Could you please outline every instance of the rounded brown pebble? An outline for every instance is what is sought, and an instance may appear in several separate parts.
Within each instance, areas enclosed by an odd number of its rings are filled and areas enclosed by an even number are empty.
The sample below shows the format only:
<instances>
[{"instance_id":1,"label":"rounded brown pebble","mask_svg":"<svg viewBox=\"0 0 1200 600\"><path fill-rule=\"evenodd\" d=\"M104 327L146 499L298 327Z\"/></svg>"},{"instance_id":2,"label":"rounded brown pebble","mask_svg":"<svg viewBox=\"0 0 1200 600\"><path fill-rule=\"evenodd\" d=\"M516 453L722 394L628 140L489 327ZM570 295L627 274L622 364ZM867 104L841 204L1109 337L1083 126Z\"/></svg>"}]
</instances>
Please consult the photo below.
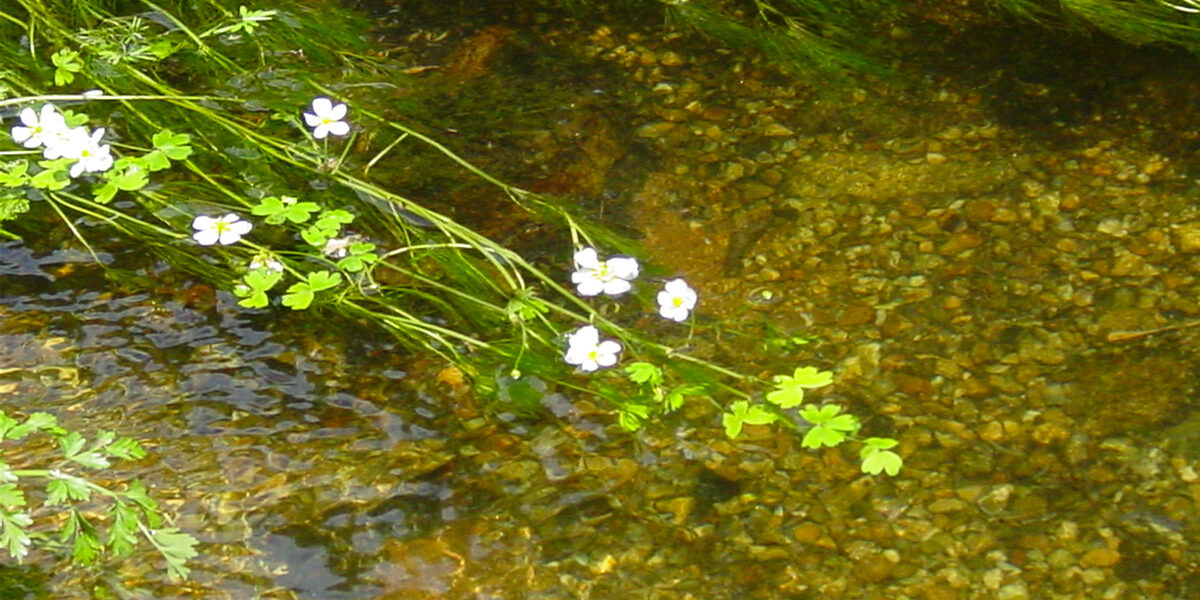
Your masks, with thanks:
<instances>
[{"instance_id":1,"label":"rounded brown pebble","mask_svg":"<svg viewBox=\"0 0 1200 600\"><path fill-rule=\"evenodd\" d=\"M798 542L807 544L815 542L820 538L822 531L820 526L815 523L808 522L798 525L793 531L793 536Z\"/></svg>"},{"instance_id":2,"label":"rounded brown pebble","mask_svg":"<svg viewBox=\"0 0 1200 600\"><path fill-rule=\"evenodd\" d=\"M1087 551L1080 557L1080 565L1084 567L1110 567L1118 563L1121 559L1119 552L1108 548L1098 548Z\"/></svg>"}]
</instances>

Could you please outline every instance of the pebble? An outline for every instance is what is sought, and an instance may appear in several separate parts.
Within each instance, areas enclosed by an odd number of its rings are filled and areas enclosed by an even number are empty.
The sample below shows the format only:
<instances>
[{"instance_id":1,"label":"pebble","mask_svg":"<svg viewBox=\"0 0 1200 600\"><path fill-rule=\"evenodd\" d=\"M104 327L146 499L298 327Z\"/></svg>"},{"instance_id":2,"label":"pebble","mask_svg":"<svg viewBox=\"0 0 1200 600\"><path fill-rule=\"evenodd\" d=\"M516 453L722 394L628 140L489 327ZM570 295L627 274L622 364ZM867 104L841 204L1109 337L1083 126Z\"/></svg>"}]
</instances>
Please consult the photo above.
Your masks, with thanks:
<instances>
[{"instance_id":1,"label":"pebble","mask_svg":"<svg viewBox=\"0 0 1200 600\"><path fill-rule=\"evenodd\" d=\"M1177 225L1173 229L1178 247L1181 252L1188 253L1193 253L1200 252L1200 221L1193 221L1193 222Z\"/></svg>"},{"instance_id":2,"label":"pebble","mask_svg":"<svg viewBox=\"0 0 1200 600\"><path fill-rule=\"evenodd\" d=\"M636 136L651 139L662 138L676 127L675 123L663 121L657 122L649 123L640 127L634 132Z\"/></svg>"},{"instance_id":3,"label":"pebble","mask_svg":"<svg viewBox=\"0 0 1200 600\"><path fill-rule=\"evenodd\" d=\"M955 498L940 498L929 504L928 508L929 512L937 514L942 513L957 512L965 509L968 505L962 500Z\"/></svg>"},{"instance_id":4,"label":"pebble","mask_svg":"<svg viewBox=\"0 0 1200 600\"><path fill-rule=\"evenodd\" d=\"M997 600L1027 600L1030 596L1025 582L1015 582L1002 586L997 590L996 595Z\"/></svg>"},{"instance_id":5,"label":"pebble","mask_svg":"<svg viewBox=\"0 0 1200 600\"><path fill-rule=\"evenodd\" d=\"M778 123L772 123L763 128L763 135L771 137L790 137L796 134L791 129Z\"/></svg>"},{"instance_id":6,"label":"pebble","mask_svg":"<svg viewBox=\"0 0 1200 600\"><path fill-rule=\"evenodd\" d=\"M1096 548L1086 552L1080 557L1079 564L1083 567L1110 567L1116 565L1121 559L1119 552L1108 548Z\"/></svg>"}]
</instances>

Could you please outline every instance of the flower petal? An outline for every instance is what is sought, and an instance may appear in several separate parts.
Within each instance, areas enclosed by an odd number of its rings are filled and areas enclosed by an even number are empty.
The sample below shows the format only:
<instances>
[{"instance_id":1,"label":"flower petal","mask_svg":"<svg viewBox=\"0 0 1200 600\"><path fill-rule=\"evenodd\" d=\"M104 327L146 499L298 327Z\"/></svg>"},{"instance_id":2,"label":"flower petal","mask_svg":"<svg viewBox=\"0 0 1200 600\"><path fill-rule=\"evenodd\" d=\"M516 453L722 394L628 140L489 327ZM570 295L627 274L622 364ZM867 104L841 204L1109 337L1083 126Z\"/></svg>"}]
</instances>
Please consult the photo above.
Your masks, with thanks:
<instances>
[{"instance_id":1,"label":"flower petal","mask_svg":"<svg viewBox=\"0 0 1200 600\"><path fill-rule=\"evenodd\" d=\"M306 112L302 116L307 126L312 127L317 127L323 123L323 119L315 114Z\"/></svg>"},{"instance_id":2,"label":"flower petal","mask_svg":"<svg viewBox=\"0 0 1200 600\"><path fill-rule=\"evenodd\" d=\"M624 279L613 279L603 283L603 292L606 294L616 296L628 292L632 287L631 283Z\"/></svg>"},{"instance_id":3,"label":"flower petal","mask_svg":"<svg viewBox=\"0 0 1200 600\"><path fill-rule=\"evenodd\" d=\"M249 221L239 220L229 225L229 230L233 231L239 235L244 235L248 233L252 230L253 226Z\"/></svg>"},{"instance_id":4,"label":"flower petal","mask_svg":"<svg viewBox=\"0 0 1200 600\"><path fill-rule=\"evenodd\" d=\"M335 121L327 124L328 133L338 136L344 136L348 134L350 129L348 124L342 121Z\"/></svg>"},{"instance_id":5,"label":"flower petal","mask_svg":"<svg viewBox=\"0 0 1200 600\"><path fill-rule=\"evenodd\" d=\"M192 228L199 230L206 230L213 229L217 221L212 217L204 215L200 215L195 217L192 223Z\"/></svg>"},{"instance_id":6,"label":"flower petal","mask_svg":"<svg viewBox=\"0 0 1200 600\"><path fill-rule=\"evenodd\" d=\"M596 346L599 341L599 333L596 327L588 325L578 329L570 336L569 340L570 346L586 346L590 348Z\"/></svg>"},{"instance_id":7,"label":"flower petal","mask_svg":"<svg viewBox=\"0 0 1200 600\"><path fill-rule=\"evenodd\" d=\"M576 282L577 293L583 296L589 297L598 295L605 290L605 283L600 281L594 277L590 277Z\"/></svg>"},{"instance_id":8,"label":"flower petal","mask_svg":"<svg viewBox=\"0 0 1200 600\"><path fill-rule=\"evenodd\" d=\"M215 228L210 228L206 229L203 229L193 234L194 241L203 246L207 246L215 244L218 240L219 234Z\"/></svg>"},{"instance_id":9,"label":"flower petal","mask_svg":"<svg viewBox=\"0 0 1200 600\"><path fill-rule=\"evenodd\" d=\"M313 99L312 104L313 112L319 117L327 117L332 107L332 103L328 98L321 96L323 97L317 97Z\"/></svg>"},{"instance_id":10,"label":"flower petal","mask_svg":"<svg viewBox=\"0 0 1200 600\"><path fill-rule=\"evenodd\" d=\"M639 271L639 267L636 259L629 257L615 257L608 259L607 264L615 276L622 279L631 280L637 278Z\"/></svg>"},{"instance_id":11,"label":"flower petal","mask_svg":"<svg viewBox=\"0 0 1200 600\"><path fill-rule=\"evenodd\" d=\"M343 103L339 103L332 106L331 110L328 111L326 117L330 119L339 121L345 118L347 111L347 106Z\"/></svg>"},{"instance_id":12,"label":"flower petal","mask_svg":"<svg viewBox=\"0 0 1200 600\"><path fill-rule=\"evenodd\" d=\"M599 269L601 265L595 249L590 247L585 247L575 253L573 257L575 264L579 267L587 269Z\"/></svg>"}]
</instances>

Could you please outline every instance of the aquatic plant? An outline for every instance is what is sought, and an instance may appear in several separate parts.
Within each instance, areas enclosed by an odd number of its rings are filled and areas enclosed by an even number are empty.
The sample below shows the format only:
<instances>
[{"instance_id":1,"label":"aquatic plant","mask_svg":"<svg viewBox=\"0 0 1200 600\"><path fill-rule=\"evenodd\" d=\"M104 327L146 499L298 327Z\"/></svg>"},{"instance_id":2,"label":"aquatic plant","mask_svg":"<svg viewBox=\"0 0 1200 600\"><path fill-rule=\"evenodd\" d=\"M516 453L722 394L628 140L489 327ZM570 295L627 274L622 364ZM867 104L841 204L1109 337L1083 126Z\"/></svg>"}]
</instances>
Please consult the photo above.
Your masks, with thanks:
<instances>
[{"instance_id":1,"label":"aquatic plant","mask_svg":"<svg viewBox=\"0 0 1200 600\"><path fill-rule=\"evenodd\" d=\"M92 564L103 554L118 558L130 554L141 538L148 542L164 557L170 577L180 579L188 576L187 560L196 556L197 539L171 526L143 484L135 479L119 487L111 487L98 483L115 460L138 460L147 454L134 439L99 430L91 442L79 433L61 427L55 416L42 412L31 413L23 420L16 420L0 410L0 442L15 441L28 447L31 435L42 434L54 439L60 454L58 459L43 468L32 468L28 465L12 465L0 459L0 546L19 563L33 547L67 546L73 560L80 564ZM99 518L92 498L100 498L108 505L104 515ZM57 535L49 535L43 530L47 527L57 528ZM65 518L49 518L54 513L65 513ZM107 523L107 531L102 532L100 523Z\"/></svg>"},{"instance_id":2,"label":"aquatic plant","mask_svg":"<svg viewBox=\"0 0 1200 600\"><path fill-rule=\"evenodd\" d=\"M26 49L0 43L0 108L20 107L21 129L12 131L12 160L0 166L0 222L20 233L24 213L43 207L56 212L80 244L92 252L91 235L69 215L78 214L128 234L176 268L231 292L246 310L326 311L383 328L409 350L440 355L469 377L477 389L535 410L546 389L568 389L608 400L623 428L633 431L697 398L723 411L726 397L743 424L773 421L801 430L785 413L802 390L829 384L830 378L810 367L776 379L776 390L758 404L762 381L704 357L694 356L636 329L624 316L638 312L605 310L616 301L658 306L658 314L679 323L690 319L698 296L681 278L668 281L658 295L633 285L641 271L633 243L580 216L567 202L506 184L355 90L377 77L390 86L406 76L361 52L361 26L344 15L239 9L236 13L217 0L164 6L146 1L129 3L150 9L136 18L106 12L109 3L17 0L15 7L0 10L0 34L13 41L20 32L38 32ZM409 167L425 152L454 167L453 177L482 183L499 194L497 213L518 214L570 235L557 260L538 263L427 204L395 190L403 185L377 175ZM849 438L843 414L822 422L801 413L824 446ZM308 56L324 56L352 81L341 84L315 69ZM50 144L41 158L28 141L64 131L82 131ZM49 93L70 83L98 92ZM601 261L596 247L614 248L621 254ZM635 357L623 372L611 368L625 356ZM189 95L174 86L181 81L203 92ZM319 23L321 35L300 35ZM270 53L270 68L254 64ZM388 140L372 153L372 139Z\"/></svg>"}]
</instances>

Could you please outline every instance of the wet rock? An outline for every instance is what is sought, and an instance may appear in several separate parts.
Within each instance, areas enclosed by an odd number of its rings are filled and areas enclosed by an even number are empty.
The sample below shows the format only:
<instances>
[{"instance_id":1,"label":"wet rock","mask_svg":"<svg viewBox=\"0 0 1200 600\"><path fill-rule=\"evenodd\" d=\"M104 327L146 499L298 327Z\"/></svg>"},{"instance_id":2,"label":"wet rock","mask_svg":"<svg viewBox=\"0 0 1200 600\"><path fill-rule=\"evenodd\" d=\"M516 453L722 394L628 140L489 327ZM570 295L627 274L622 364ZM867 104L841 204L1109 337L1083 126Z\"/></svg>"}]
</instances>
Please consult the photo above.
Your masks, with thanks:
<instances>
[{"instance_id":1,"label":"wet rock","mask_svg":"<svg viewBox=\"0 0 1200 600\"><path fill-rule=\"evenodd\" d=\"M873 322L876 317L876 310L870 305L861 303L857 303L846 307L839 313L837 321L838 326L843 327L850 327L858 325L862 325Z\"/></svg>"},{"instance_id":2,"label":"wet rock","mask_svg":"<svg viewBox=\"0 0 1200 600\"><path fill-rule=\"evenodd\" d=\"M997 590L996 595L997 600L1028 600L1030 597L1027 585L1023 582L1014 582L1002 586Z\"/></svg>"},{"instance_id":3,"label":"wet rock","mask_svg":"<svg viewBox=\"0 0 1200 600\"><path fill-rule=\"evenodd\" d=\"M951 235L950 239L941 245L938 249L938 254L945 256L951 256L982 245L982 239L978 234L972 231L962 231Z\"/></svg>"},{"instance_id":4,"label":"wet rock","mask_svg":"<svg viewBox=\"0 0 1200 600\"><path fill-rule=\"evenodd\" d=\"M676 128L677 124L667 121L660 121L646 124L635 130L635 135L639 137L651 139L659 139L665 136Z\"/></svg>"},{"instance_id":5,"label":"wet rock","mask_svg":"<svg viewBox=\"0 0 1200 600\"><path fill-rule=\"evenodd\" d=\"M807 522L799 525L793 529L793 538L798 542L805 544L810 544L814 543L821 538L823 531L820 525L811 522Z\"/></svg>"},{"instance_id":6,"label":"wet rock","mask_svg":"<svg viewBox=\"0 0 1200 600\"><path fill-rule=\"evenodd\" d=\"M1190 253L1200 252L1200 220L1177 225L1173 228L1173 232L1177 246L1181 252Z\"/></svg>"},{"instance_id":7,"label":"wet rock","mask_svg":"<svg viewBox=\"0 0 1200 600\"><path fill-rule=\"evenodd\" d=\"M1121 559L1120 553L1115 550L1108 548L1097 548L1086 551L1080 558L1079 565L1086 568L1091 567L1110 567L1116 565Z\"/></svg>"},{"instance_id":8,"label":"wet rock","mask_svg":"<svg viewBox=\"0 0 1200 600\"><path fill-rule=\"evenodd\" d=\"M940 498L929 504L927 508L932 513L936 514L962 511L964 509L968 507L967 503L962 500L955 498Z\"/></svg>"},{"instance_id":9,"label":"wet rock","mask_svg":"<svg viewBox=\"0 0 1200 600\"><path fill-rule=\"evenodd\" d=\"M790 137L795 135L794 131L783 125L778 123L772 123L763 128L763 135L771 137Z\"/></svg>"}]
</instances>

